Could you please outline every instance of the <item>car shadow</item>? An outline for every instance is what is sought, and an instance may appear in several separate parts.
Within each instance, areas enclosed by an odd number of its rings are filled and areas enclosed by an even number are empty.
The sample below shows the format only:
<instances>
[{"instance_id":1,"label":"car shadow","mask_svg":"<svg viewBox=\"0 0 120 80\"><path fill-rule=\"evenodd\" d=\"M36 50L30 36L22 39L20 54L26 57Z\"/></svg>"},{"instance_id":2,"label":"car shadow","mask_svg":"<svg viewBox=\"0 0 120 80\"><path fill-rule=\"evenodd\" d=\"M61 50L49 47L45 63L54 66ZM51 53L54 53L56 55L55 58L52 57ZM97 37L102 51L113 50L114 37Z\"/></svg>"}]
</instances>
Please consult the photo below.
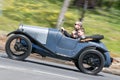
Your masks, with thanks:
<instances>
[{"instance_id":1,"label":"car shadow","mask_svg":"<svg viewBox=\"0 0 120 80\"><path fill-rule=\"evenodd\" d=\"M35 64L46 66L55 68L62 69L70 71L73 71L78 73L82 73L83 72L81 72L78 70L76 69L78 68L74 69L65 67L58 65L46 63L34 61L32 60L24 60L21 62L26 62L30 63ZM100 73L96 75L91 75L92 76L99 76L104 77L104 75L101 75ZM1 58L10 59L6 56L0 56ZM16 60L19 61L21 60ZM88 75L90 74L86 74L87 75ZM84 74L86 73L84 73L82 74Z\"/></svg>"},{"instance_id":2,"label":"car shadow","mask_svg":"<svg viewBox=\"0 0 120 80\"><path fill-rule=\"evenodd\" d=\"M73 71L79 73L83 73L80 71L76 69L78 68L74 69L73 69L65 67L58 65L60 66L57 65L46 63L39 62L35 61L27 60L23 60L26 62L32 63L40 65L42 65L55 68L62 69L70 71ZM95 74L97 75L91 75L94 76L99 76L104 77L104 76L100 74ZM91 74L86 74L89 75ZM85 74L84 72L83 74Z\"/></svg>"},{"instance_id":3,"label":"car shadow","mask_svg":"<svg viewBox=\"0 0 120 80\"><path fill-rule=\"evenodd\" d=\"M58 65L60 66L57 65L46 63L39 62L35 61L27 60L23 60L26 62L32 63L40 65L44 65L45 66L57 68L67 70L77 72L81 72L79 70L75 69L73 69L65 67Z\"/></svg>"}]
</instances>

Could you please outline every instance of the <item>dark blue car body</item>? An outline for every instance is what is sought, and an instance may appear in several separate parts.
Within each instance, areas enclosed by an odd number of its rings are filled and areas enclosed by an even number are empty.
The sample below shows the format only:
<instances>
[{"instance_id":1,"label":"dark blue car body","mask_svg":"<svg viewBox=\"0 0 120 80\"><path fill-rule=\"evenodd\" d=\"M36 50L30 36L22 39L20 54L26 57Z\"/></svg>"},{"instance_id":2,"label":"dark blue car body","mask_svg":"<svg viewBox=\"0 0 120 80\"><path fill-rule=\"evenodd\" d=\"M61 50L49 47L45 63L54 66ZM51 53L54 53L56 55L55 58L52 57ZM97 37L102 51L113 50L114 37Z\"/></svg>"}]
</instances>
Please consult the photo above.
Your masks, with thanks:
<instances>
[{"instance_id":1,"label":"dark blue car body","mask_svg":"<svg viewBox=\"0 0 120 80\"><path fill-rule=\"evenodd\" d=\"M44 57L46 57L47 56L56 58L65 60L72 61L78 60L78 59L81 54L82 53L86 50L92 49L93 50L99 51L104 57L105 61L104 63L104 67L108 67L110 66L112 62L112 57L111 59L110 54L108 50L105 46L100 40L96 41L89 41L81 42L80 39L75 39L68 37L67 37L61 33L61 31L57 29L49 28L36 27L30 26L25 26L21 25L18 30L12 32L7 35L12 35L10 34L18 35L23 35L27 37L31 42L32 44L32 48L31 53L37 53ZM24 44L24 40L23 43L22 42L20 43ZM10 53L6 51L8 54Z\"/></svg>"}]
</instances>

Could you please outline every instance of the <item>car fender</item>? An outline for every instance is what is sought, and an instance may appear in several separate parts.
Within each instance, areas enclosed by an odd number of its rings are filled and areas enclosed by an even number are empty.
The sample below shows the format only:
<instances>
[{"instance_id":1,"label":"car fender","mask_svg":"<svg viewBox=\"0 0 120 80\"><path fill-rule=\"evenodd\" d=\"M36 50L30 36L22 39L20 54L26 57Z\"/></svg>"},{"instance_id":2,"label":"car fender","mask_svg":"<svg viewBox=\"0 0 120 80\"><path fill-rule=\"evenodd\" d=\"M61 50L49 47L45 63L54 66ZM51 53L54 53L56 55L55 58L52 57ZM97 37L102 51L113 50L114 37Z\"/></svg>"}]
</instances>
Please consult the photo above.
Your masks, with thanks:
<instances>
[{"instance_id":1,"label":"car fender","mask_svg":"<svg viewBox=\"0 0 120 80\"><path fill-rule=\"evenodd\" d=\"M24 35L28 38L29 38L31 42L39 46L47 51L51 53L52 57L53 56L56 54L47 48L42 44L33 38L31 38L33 37L28 34L22 31L17 30L12 32L11 32L8 34L6 35L9 36L13 34L19 34Z\"/></svg>"},{"instance_id":2,"label":"car fender","mask_svg":"<svg viewBox=\"0 0 120 80\"><path fill-rule=\"evenodd\" d=\"M108 50L99 46L88 46L83 48L77 53L77 55L73 58L76 60L77 60L82 52L89 49L92 49L100 51L103 55L105 59L105 63L104 67L109 67L110 66L112 62L111 63L111 58Z\"/></svg>"},{"instance_id":3,"label":"car fender","mask_svg":"<svg viewBox=\"0 0 120 80\"><path fill-rule=\"evenodd\" d=\"M35 42L37 41L28 34L22 31L18 30L11 32L7 34L7 37L13 34L20 34L26 36L28 38L30 38L28 39L32 42L35 41Z\"/></svg>"},{"instance_id":4,"label":"car fender","mask_svg":"<svg viewBox=\"0 0 120 80\"><path fill-rule=\"evenodd\" d=\"M15 30L17 31L13 31L7 34L7 36L9 36L13 34L20 34L24 35L29 38L30 38L30 35L26 33L23 32L23 31Z\"/></svg>"},{"instance_id":5,"label":"car fender","mask_svg":"<svg viewBox=\"0 0 120 80\"><path fill-rule=\"evenodd\" d=\"M84 47L81 49L79 51L75 56L75 57L73 58L78 59L79 55L84 51L90 49L94 49L100 51L102 53L103 53L104 57L106 55L104 53L109 51L106 51L108 50L101 48L103 47L93 45L89 45L89 46Z\"/></svg>"}]
</instances>

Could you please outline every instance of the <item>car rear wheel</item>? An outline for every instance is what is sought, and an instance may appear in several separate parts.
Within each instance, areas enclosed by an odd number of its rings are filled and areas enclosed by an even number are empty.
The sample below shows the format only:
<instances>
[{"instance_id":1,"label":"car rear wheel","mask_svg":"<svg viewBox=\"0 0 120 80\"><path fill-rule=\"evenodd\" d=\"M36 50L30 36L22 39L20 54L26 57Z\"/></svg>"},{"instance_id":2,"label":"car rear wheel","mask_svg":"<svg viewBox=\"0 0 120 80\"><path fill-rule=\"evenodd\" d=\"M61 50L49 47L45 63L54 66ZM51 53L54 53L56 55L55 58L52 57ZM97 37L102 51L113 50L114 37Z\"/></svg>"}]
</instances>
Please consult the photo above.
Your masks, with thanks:
<instances>
[{"instance_id":1,"label":"car rear wheel","mask_svg":"<svg viewBox=\"0 0 120 80\"><path fill-rule=\"evenodd\" d=\"M23 60L29 56L31 52L32 49L32 45L30 40L25 36L23 35L17 34L12 36L7 40L5 48L6 50L6 52L9 58L19 60Z\"/></svg>"},{"instance_id":2,"label":"car rear wheel","mask_svg":"<svg viewBox=\"0 0 120 80\"><path fill-rule=\"evenodd\" d=\"M96 50L91 49L89 50L83 51L79 57L78 62L78 67L80 68L77 68L81 70L79 71L81 71L88 74L93 74L94 75L100 72L104 66L105 59L104 58L103 54L100 52Z\"/></svg>"}]
</instances>

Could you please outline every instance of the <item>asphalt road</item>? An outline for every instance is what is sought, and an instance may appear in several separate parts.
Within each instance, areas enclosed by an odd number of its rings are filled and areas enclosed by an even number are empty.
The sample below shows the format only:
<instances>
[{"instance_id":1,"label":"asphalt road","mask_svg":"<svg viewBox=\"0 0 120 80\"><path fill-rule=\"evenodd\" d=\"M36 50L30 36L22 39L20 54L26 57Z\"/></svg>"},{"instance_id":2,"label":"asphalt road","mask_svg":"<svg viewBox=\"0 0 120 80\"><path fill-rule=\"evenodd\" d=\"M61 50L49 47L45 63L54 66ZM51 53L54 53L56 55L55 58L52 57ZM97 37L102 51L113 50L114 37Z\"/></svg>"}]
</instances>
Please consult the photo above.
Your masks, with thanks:
<instances>
[{"instance_id":1,"label":"asphalt road","mask_svg":"<svg viewBox=\"0 0 120 80\"><path fill-rule=\"evenodd\" d=\"M2 53L0 53L0 80L120 80L120 76L109 74L101 72L97 75L95 76L86 74L79 72L80 71L76 69L78 68L72 66L66 65L50 62L45 61L36 59L28 58L24 61L20 61L12 60L7 58L7 55L6 55Z\"/></svg>"}]
</instances>

